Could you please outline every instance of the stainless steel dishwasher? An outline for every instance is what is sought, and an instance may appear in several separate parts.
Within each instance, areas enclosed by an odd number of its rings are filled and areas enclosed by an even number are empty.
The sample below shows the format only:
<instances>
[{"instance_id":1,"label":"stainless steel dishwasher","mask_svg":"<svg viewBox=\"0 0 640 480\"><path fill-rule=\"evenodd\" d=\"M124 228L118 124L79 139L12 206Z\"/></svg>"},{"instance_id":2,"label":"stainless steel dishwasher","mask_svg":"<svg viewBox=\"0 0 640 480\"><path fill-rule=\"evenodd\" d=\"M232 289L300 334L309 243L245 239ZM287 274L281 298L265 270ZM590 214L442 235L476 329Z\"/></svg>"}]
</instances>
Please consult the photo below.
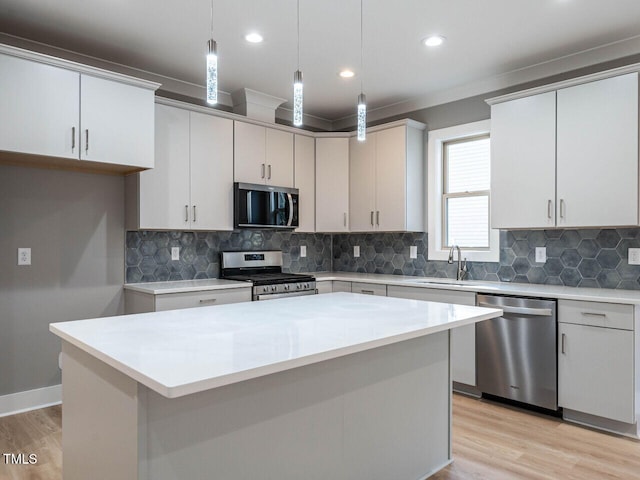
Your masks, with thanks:
<instances>
[{"instance_id":1,"label":"stainless steel dishwasher","mask_svg":"<svg viewBox=\"0 0 640 480\"><path fill-rule=\"evenodd\" d=\"M503 309L503 316L477 323L476 331L477 388L484 393L552 410L557 410L557 327L556 300L551 300L485 295L477 294L476 305Z\"/></svg>"}]
</instances>

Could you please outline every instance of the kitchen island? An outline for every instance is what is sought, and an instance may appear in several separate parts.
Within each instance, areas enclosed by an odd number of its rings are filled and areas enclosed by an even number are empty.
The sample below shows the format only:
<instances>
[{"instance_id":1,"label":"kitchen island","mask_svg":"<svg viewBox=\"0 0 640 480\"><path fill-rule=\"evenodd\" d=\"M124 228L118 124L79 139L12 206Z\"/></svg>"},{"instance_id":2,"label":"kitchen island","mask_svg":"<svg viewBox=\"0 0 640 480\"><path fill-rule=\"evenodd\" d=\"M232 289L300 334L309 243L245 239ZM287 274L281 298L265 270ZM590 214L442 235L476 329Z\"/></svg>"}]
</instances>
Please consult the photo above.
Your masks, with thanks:
<instances>
[{"instance_id":1,"label":"kitchen island","mask_svg":"<svg viewBox=\"0 0 640 480\"><path fill-rule=\"evenodd\" d=\"M63 459L65 480L87 479L155 480L176 479L408 479L425 478L451 462L451 388L449 350L449 329L500 316L501 310L344 293L329 294L50 324L50 330L62 339L63 391Z\"/></svg>"}]
</instances>

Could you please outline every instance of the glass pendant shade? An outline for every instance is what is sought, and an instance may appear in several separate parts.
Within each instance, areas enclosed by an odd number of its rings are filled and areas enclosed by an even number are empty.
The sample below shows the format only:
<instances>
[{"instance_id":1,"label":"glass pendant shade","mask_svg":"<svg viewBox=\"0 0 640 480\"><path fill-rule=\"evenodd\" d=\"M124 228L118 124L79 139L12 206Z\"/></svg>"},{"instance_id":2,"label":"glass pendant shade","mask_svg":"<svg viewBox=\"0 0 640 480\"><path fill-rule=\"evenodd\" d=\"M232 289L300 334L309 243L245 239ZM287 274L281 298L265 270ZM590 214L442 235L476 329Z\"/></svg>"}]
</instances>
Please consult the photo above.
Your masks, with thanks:
<instances>
[{"instance_id":1,"label":"glass pendant shade","mask_svg":"<svg viewBox=\"0 0 640 480\"><path fill-rule=\"evenodd\" d=\"M357 141L366 141L366 97L364 93L362 93L358 96L357 115Z\"/></svg>"},{"instance_id":2,"label":"glass pendant shade","mask_svg":"<svg viewBox=\"0 0 640 480\"><path fill-rule=\"evenodd\" d=\"M293 101L294 99L293 122L294 126L303 126L303 91L302 72L298 69L294 74L294 94Z\"/></svg>"},{"instance_id":3,"label":"glass pendant shade","mask_svg":"<svg viewBox=\"0 0 640 480\"><path fill-rule=\"evenodd\" d=\"M217 60L217 44L215 40L211 39L208 42L207 65L206 77L207 83L206 87L207 93L206 100L208 104L216 104L218 100L218 83Z\"/></svg>"}]
</instances>

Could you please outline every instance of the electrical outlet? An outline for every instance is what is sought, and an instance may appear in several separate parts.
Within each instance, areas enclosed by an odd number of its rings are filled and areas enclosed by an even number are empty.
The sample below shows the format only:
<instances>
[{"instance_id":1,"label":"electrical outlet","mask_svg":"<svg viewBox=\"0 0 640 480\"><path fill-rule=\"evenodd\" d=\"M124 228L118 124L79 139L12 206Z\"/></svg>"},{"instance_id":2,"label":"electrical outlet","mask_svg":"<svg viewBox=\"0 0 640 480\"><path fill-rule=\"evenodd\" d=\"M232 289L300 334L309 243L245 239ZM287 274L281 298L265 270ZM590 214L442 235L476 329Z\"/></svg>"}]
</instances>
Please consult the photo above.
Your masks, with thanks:
<instances>
[{"instance_id":1,"label":"electrical outlet","mask_svg":"<svg viewBox=\"0 0 640 480\"><path fill-rule=\"evenodd\" d=\"M631 265L640 265L640 248L629 248L628 251L628 264Z\"/></svg>"},{"instance_id":2,"label":"electrical outlet","mask_svg":"<svg viewBox=\"0 0 640 480\"><path fill-rule=\"evenodd\" d=\"M300 246L300 257L304 258L305 257L307 256L307 247L303 245L304 246Z\"/></svg>"},{"instance_id":3,"label":"electrical outlet","mask_svg":"<svg viewBox=\"0 0 640 480\"><path fill-rule=\"evenodd\" d=\"M417 246L410 246L410 258L413 259L417 259Z\"/></svg>"},{"instance_id":4,"label":"electrical outlet","mask_svg":"<svg viewBox=\"0 0 640 480\"><path fill-rule=\"evenodd\" d=\"M546 247L536 247L535 250L535 262L538 263L545 263L546 261Z\"/></svg>"},{"instance_id":5,"label":"electrical outlet","mask_svg":"<svg viewBox=\"0 0 640 480\"><path fill-rule=\"evenodd\" d=\"M354 246L353 255L356 258L360 257L360 246Z\"/></svg>"},{"instance_id":6,"label":"electrical outlet","mask_svg":"<svg viewBox=\"0 0 640 480\"><path fill-rule=\"evenodd\" d=\"M18 265L22 266L31 265L31 248L18 248Z\"/></svg>"},{"instance_id":7,"label":"electrical outlet","mask_svg":"<svg viewBox=\"0 0 640 480\"><path fill-rule=\"evenodd\" d=\"M178 247L172 247L171 250L171 259L175 261L180 259L180 248Z\"/></svg>"}]
</instances>

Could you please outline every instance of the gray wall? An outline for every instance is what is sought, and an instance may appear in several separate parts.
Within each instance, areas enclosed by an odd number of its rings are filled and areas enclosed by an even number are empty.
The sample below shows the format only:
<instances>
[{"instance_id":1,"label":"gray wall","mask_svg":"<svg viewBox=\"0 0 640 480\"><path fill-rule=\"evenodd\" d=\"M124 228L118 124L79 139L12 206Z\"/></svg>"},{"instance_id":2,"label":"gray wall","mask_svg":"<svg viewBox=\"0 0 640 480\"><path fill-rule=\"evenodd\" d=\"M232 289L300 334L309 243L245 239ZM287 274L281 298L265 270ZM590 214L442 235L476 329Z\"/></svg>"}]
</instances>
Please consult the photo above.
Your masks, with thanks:
<instances>
[{"instance_id":1,"label":"gray wall","mask_svg":"<svg viewBox=\"0 0 640 480\"><path fill-rule=\"evenodd\" d=\"M0 166L0 287L0 396L17 392L54 385L61 382L57 359L60 348L60 341L48 331L48 323L123 313L122 285L124 276L124 177L4 166ZM32 266L17 267L17 247L32 247Z\"/></svg>"}]
</instances>

